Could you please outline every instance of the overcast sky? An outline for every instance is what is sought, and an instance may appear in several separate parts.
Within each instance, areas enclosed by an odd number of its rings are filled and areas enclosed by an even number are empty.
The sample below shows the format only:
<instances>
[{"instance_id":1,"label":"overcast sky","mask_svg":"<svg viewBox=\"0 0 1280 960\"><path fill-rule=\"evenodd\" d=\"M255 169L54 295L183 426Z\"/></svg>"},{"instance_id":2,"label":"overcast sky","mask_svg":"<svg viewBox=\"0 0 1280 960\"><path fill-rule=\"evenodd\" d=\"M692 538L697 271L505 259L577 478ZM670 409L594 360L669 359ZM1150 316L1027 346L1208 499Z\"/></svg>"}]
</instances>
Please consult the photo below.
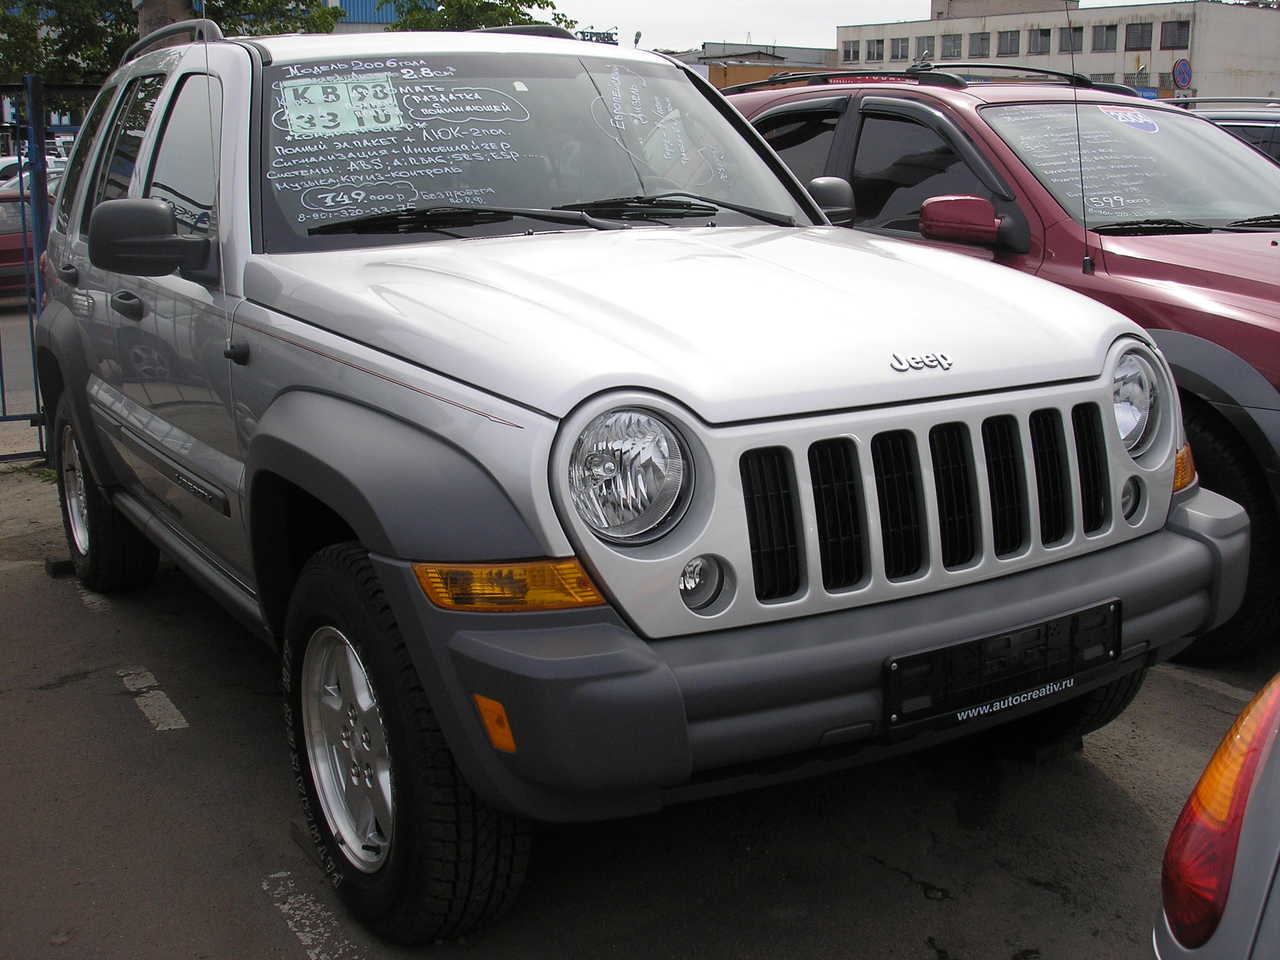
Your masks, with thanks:
<instances>
[{"instance_id":1,"label":"overcast sky","mask_svg":"<svg viewBox=\"0 0 1280 960\"><path fill-rule=\"evenodd\" d=\"M747 42L798 46L835 47L837 25L928 19L930 0L734 0L556 0L558 10L579 21L582 28L594 27L601 30L617 27L620 42L629 47L636 31L642 31L642 48L690 49L706 41ZM1081 7L1127 5L1151 0L1083 0Z\"/></svg>"}]
</instances>

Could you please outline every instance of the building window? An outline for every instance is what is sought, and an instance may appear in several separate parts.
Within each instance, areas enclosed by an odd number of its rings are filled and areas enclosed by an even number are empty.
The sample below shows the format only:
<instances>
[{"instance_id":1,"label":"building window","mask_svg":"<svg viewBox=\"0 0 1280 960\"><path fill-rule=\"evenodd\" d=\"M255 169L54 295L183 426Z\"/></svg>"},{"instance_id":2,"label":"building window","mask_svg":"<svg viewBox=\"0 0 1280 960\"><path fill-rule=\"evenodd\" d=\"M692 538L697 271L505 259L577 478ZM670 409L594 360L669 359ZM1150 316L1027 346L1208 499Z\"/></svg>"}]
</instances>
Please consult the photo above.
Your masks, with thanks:
<instances>
[{"instance_id":1,"label":"building window","mask_svg":"<svg viewBox=\"0 0 1280 960\"><path fill-rule=\"evenodd\" d=\"M1059 28L1059 53L1078 53L1083 51L1083 27Z\"/></svg>"},{"instance_id":2,"label":"building window","mask_svg":"<svg viewBox=\"0 0 1280 960\"><path fill-rule=\"evenodd\" d=\"M884 61L884 39L870 39L866 41L866 61L871 62Z\"/></svg>"},{"instance_id":3,"label":"building window","mask_svg":"<svg viewBox=\"0 0 1280 960\"><path fill-rule=\"evenodd\" d=\"M969 56L972 58L985 58L990 56L990 38L991 36L989 32L980 32L969 34Z\"/></svg>"},{"instance_id":4,"label":"building window","mask_svg":"<svg viewBox=\"0 0 1280 960\"><path fill-rule=\"evenodd\" d=\"M859 55L860 41L856 40L848 40L843 41L842 58L844 62L855 63L859 61Z\"/></svg>"},{"instance_id":5,"label":"building window","mask_svg":"<svg viewBox=\"0 0 1280 960\"><path fill-rule=\"evenodd\" d=\"M1020 35L1018 30L1011 30L1007 31L999 31L997 36L998 40L998 56L1015 56L1019 54L1020 47L1019 40Z\"/></svg>"},{"instance_id":6,"label":"building window","mask_svg":"<svg viewBox=\"0 0 1280 960\"><path fill-rule=\"evenodd\" d=\"M1131 23L1126 25L1125 46L1126 51L1143 50L1150 50L1152 46L1152 23Z\"/></svg>"},{"instance_id":7,"label":"building window","mask_svg":"<svg viewBox=\"0 0 1280 960\"><path fill-rule=\"evenodd\" d=\"M1161 40L1161 49L1170 49L1183 50L1189 48L1190 30L1190 20L1172 21L1162 23Z\"/></svg>"},{"instance_id":8,"label":"building window","mask_svg":"<svg viewBox=\"0 0 1280 960\"><path fill-rule=\"evenodd\" d=\"M962 55L962 35L958 34L943 35L942 40L941 55L944 60L949 59L959 59Z\"/></svg>"},{"instance_id":9,"label":"building window","mask_svg":"<svg viewBox=\"0 0 1280 960\"><path fill-rule=\"evenodd\" d=\"M1093 52L1108 52L1117 50L1117 25L1098 25L1093 27L1093 33L1092 48Z\"/></svg>"},{"instance_id":10,"label":"building window","mask_svg":"<svg viewBox=\"0 0 1280 960\"><path fill-rule=\"evenodd\" d=\"M1110 83L1115 83L1115 72L1110 73L1093 73L1089 75L1091 81L1095 82Z\"/></svg>"},{"instance_id":11,"label":"building window","mask_svg":"<svg viewBox=\"0 0 1280 960\"><path fill-rule=\"evenodd\" d=\"M1124 73L1124 83L1128 86L1135 88L1150 88L1151 75L1148 71L1144 70L1138 72Z\"/></svg>"},{"instance_id":12,"label":"building window","mask_svg":"<svg viewBox=\"0 0 1280 960\"><path fill-rule=\"evenodd\" d=\"M1035 55L1049 54L1051 50L1051 38L1052 32L1050 28L1028 30L1028 55Z\"/></svg>"},{"instance_id":13,"label":"building window","mask_svg":"<svg viewBox=\"0 0 1280 960\"><path fill-rule=\"evenodd\" d=\"M891 46L891 60L905 60L909 58L909 38L904 37L902 38L892 38L890 42Z\"/></svg>"},{"instance_id":14,"label":"building window","mask_svg":"<svg viewBox=\"0 0 1280 960\"><path fill-rule=\"evenodd\" d=\"M915 56L916 60L926 60L933 57L935 49L934 37L930 36L921 36L915 38Z\"/></svg>"}]
</instances>

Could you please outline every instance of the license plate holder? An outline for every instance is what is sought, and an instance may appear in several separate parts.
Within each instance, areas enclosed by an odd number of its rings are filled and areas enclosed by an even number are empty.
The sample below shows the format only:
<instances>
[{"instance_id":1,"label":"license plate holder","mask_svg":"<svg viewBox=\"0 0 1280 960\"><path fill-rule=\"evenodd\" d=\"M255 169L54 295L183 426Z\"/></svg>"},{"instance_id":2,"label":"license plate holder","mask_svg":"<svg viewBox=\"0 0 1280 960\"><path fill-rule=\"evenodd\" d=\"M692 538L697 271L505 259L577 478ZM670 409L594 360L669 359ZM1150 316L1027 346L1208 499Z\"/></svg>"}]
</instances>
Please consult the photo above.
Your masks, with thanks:
<instances>
[{"instance_id":1,"label":"license plate holder","mask_svg":"<svg viewBox=\"0 0 1280 960\"><path fill-rule=\"evenodd\" d=\"M1119 660L1122 620L1119 600L1114 600L1007 632L886 661L884 668L884 697L886 729L892 732L958 724L1030 702L1053 698Z\"/></svg>"}]
</instances>

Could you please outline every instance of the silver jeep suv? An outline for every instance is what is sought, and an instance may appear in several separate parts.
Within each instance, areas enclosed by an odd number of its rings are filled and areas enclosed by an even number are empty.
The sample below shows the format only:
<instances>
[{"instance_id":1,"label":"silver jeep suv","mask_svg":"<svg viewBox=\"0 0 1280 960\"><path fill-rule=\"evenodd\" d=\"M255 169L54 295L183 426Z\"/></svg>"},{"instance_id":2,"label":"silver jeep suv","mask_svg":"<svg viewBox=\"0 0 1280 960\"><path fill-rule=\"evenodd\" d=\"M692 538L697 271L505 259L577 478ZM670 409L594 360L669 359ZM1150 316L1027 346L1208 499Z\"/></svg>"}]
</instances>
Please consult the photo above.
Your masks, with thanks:
<instances>
[{"instance_id":1,"label":"silver jeep suv","mask_svg":"<svg viewBox=\"0 0 1280 960\"><path fill-rule=\"evenodd\" d=\"M199 42L130 53L89 111L57 200L37 346L70 550L84 585L104 592L146 583L161 549L241 619L280 647L292 768L323 864L351 909L380 934L406 943L454 935L498 915L514 898L529 858L529 820L596 820L884 757L1009 722L1029 740L1078 736L1111 720L1133 699L1146 669L1234 612L1244 586L1249 529L1241 508L1198 487L1168 367L1144 331L1111 310L1059 287L969 258L836 228L742 118L696 74L657 55L562 39L488 32L227 38L205 21L162 30L195 34ZM848 184L819 180L811 188L834 209L849 203Z\"/></svg>"}]
</instances>

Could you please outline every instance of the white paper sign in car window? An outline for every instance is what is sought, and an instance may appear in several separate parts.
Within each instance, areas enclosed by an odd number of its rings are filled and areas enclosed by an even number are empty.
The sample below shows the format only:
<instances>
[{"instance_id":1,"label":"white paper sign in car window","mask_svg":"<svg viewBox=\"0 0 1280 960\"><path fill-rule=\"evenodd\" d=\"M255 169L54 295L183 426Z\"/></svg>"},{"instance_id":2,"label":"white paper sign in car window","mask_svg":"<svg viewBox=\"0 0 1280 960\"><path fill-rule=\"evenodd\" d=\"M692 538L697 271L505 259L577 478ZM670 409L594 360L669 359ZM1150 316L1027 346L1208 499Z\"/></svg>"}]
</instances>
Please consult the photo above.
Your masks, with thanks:
<instances>
[{"instance_id":1,"label":"white paper sign in car window","mask_svg":"<svg viewBox=\"0 0 1280 960\"><path fill-rule=\"evenodd\" d=\"M383 73L317 80L291 80L280 84L286 121L290 134L295 137L333 136L405 128L405 123L388 74Z\"/></svg>"}]
</instances>

